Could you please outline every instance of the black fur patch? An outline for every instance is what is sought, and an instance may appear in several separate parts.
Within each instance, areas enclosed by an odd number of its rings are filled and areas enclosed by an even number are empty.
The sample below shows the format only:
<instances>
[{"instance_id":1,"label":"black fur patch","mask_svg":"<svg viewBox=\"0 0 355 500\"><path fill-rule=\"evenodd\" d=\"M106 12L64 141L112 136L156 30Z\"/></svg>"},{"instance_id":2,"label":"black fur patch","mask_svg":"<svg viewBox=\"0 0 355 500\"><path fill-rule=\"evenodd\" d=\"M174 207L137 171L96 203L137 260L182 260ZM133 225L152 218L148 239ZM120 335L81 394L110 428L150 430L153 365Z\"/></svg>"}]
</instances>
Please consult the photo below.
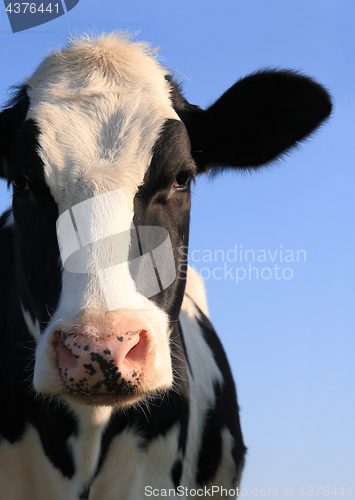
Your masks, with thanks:
<instances>
[{"instance_id":1,"label":"black fur patch","mask_svg":"<svg viewBox=\"0 0 355 500\"><path fill-rule=\"evenodd\" d=\"M274 161L311 134L331 113L332 106L331 99L327 91L313 80L296 72L285 70L267 70L258 72L240 80L224 93L214 104L204 111L196 106L191 106L183 97L177 84L169 76L172 100L187 129L191 143L193 157L197 165L199 174L205 172L211 168L231 168L236 167L249 169Z\"/></svg>"},{"instance_id":2,"label":"black fur patch","mask_svg":"<svg viewBox=\"0 0 355 500\"><path fill-rule=\"evenodd\" d=\"M221 433L226 426L233 437L234 443L232 450L232 454L236 469L236 478L241 470L244 462L244 457L246 450L243 440L240 426L239 415L235 386L229 364L226 355L219 339L212 325L207 317L200 310L201 318L198 322L203 334L205 340L209 346L217 364L222 374L224 383L222 386L218 383L214 383L215 403L214 407L207 411L203 432L202 443L199 453L196 481L201 485L213 480L214 476L218 469L222 455L222 440Z\"/></svg>"}]
</instances>

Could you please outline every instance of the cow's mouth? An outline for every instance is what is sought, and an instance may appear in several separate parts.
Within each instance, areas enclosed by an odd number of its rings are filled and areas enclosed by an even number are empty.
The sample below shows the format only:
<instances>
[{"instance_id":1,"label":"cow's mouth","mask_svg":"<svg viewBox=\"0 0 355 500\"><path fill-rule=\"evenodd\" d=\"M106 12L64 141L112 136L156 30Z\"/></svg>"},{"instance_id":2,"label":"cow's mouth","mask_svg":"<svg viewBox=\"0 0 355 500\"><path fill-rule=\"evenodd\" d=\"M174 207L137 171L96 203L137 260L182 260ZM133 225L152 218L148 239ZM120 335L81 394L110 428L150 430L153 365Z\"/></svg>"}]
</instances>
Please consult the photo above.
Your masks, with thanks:
<instances>
[{"instance_id":1,"label":"cow's mouth","mask_svg":"<svg viewBox=\"0 0 355 500\"><path fill-rule=\"evenodd\" d=\"M90 395L75 393L67 393L62 395L68 400L71 400L79 404L89 406L101 406L122 407L130 405L142 399L142 397L140 394L136 393L116 395L98 394L90 394Z\"/></svg>"}]
</instances>

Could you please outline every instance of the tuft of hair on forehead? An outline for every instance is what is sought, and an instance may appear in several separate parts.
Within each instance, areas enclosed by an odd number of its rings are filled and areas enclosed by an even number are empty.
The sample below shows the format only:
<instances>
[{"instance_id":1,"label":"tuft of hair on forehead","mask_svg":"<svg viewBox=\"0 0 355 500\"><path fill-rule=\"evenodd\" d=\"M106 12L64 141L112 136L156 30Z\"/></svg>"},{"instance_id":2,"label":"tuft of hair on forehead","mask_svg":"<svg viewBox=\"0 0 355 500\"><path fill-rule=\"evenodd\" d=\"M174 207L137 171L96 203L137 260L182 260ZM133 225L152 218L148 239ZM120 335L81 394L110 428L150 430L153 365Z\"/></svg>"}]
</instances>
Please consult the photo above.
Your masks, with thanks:
<instances>
[{"instance_id":1,"label":"tuft of hair on forehead","mask_svg":"<svg viewBox=\"0 0 355 500\"><path fill-rule=\"evenodd\" d=\"M171 99L171 85L166 78L168 70L157 61L156 52L147 44L133 41L127 35L114 33L92 36L72 37L66 47L47 56L26 83L27 94L30 104L26 119L33 120L38 128L38 154L43 164L46 181L60 210L94 195L116 189L124 189L131 208L135 193L143 182L153 154L153 149L161 133L164 123L169 119L179 120Z\"/></svg>"},{"instance_id":2,"label":"tuft of hair on forehead","mask_svg":"<svg viewBox=\"0 0 355 500\"><path fill-rule=\"evenodd\" d=\"M148 43L132 41L132 36L124 33L112 33L93 36L86 34L79 36L70 36L67 46L47 56L26 83L31 90L41 90L46 89L56 97L68 98L72 95L90 95L115 90L121 92L133 92L161 81L161 85L165 85L163 79L169 70L157 61L157 50L151 47ZM66 77L71 74L71 81Z\"/></svg>"}]
</instances>

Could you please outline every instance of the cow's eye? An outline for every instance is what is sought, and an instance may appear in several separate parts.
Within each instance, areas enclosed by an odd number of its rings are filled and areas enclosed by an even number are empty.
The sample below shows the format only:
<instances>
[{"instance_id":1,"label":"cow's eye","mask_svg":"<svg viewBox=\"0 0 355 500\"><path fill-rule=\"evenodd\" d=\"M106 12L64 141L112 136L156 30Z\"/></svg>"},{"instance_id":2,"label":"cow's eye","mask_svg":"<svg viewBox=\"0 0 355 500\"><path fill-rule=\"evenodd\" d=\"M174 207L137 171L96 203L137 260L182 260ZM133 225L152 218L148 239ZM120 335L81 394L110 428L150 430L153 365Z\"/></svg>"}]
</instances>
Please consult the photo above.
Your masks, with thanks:
<instances>
[{"instance_id":1,"label":"cow's eye","mask_svg":"<svg viewBox=\"0 0 355 500\"><path fill-rule=\"evenodd\" d=\"M193 173L189 170L184 170L186 171L181 171L176 177L174 182L173 187L177 189L181 189L186 187L193 176Z\"/></svg>"},{"instance_id":2,"label":"cow's eye","mask_svg":"<svg viewBox=\"0 0 355 500\"><path fill-rule=\"evenodd\" d=\"M29 187L28 180L23 174L18 174L12 181L12 183L14 191L21 193L25 193L25 192L29 191Z\"/></svg>"}]
</instances>

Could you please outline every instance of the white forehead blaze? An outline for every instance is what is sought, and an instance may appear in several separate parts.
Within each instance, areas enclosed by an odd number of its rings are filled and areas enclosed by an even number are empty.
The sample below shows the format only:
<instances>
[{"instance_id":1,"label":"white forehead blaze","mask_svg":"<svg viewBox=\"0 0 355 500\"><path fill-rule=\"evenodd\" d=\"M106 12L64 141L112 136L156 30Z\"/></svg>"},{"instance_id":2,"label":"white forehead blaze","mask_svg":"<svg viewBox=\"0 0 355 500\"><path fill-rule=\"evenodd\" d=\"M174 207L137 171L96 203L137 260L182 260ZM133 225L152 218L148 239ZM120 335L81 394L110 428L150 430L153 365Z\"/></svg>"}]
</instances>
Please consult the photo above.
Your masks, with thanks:
<instances>
[{"instance_id":1,"label":"white forehead blaze","mask_svg":"<svg viewBox=\"0 0 355 500\"><path fill-rule=\"evenodd\" d=\"M165 121L170 118L179 119L172 106L169 94L169 85L165 78L166 69L159 64L145 44L134 43L123 37L113 34L92 38L85 37L72 41L67 48L49 55L27 82L30 104L27 119L34 119L39 128L39 153L44 165L45 177L61 213L74 204L92 196L120 188L125 191L129 207L133 211L133 198L137 188L141 185L152 156L152 149L158 138Z\"/></svg>"},{"instance_id":2,"label":"white forehead blaze","mask_svg":"<svg viewBox=\"0 0 355 500\"><path fill-rule=\"evenodd\" d=\"M160 292L160 286L156 277L156 272L160 273L160 281L163 289L167 288L174 280L176 276L174 256L168 232L165 228L152 226L134 227L123 190L120 189L95 196L75 205L61 214L57 220L57 234L60 253L64 269L72 273L97 274L106 303L106 309L113 310L132 305L141 301L142 296L149 298ZM127 262L129 251L131 247L131 260ZM128 273L133 278L129 282L126 278ZM150 253L153 254L154 264ZM125 287L119 286L125 283Z\"/></svg>"}]
</instances>

